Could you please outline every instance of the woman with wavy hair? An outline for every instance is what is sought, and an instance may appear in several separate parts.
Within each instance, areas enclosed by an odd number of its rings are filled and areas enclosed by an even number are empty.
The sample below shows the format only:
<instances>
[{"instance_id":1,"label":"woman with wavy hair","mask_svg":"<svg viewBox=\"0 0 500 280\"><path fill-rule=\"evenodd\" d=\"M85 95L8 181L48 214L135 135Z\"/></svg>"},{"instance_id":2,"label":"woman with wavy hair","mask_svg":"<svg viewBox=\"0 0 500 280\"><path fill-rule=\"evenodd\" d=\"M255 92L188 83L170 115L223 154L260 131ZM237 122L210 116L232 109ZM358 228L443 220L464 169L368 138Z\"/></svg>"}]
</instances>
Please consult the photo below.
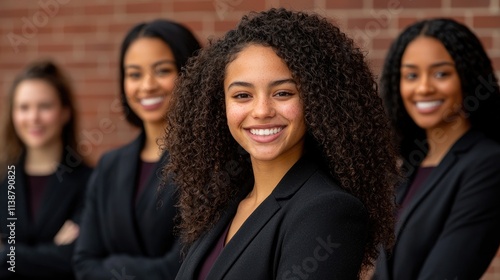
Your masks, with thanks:
<instances>
[{"instance_id":1,"label":"woman with wavy hair","mask_svg":"<svg viewBox=\"0 0 500 280\"><path fill-rule=\"evenodd\" d=\"M392 125L397 132L396 142L400 148L403 165L409 180L399 187L397 192L398 216L395 245L391 253L383 252L377 265L375 279L480 279L497 251L500 241L500 131L497 126L500 121L500 91L491 62L477 37L466 26L451 19L425 19L406 28L392 44L385 62L381 79L381 91Z\"/></svg>"},{"instance_id":2,"label":"woman with wavy hair","mask_svg":"<svg viewBox=\"0 0 500 280\"><path fill-rule=\"evenodd\" d=\"M0 164L1 168L0 201L0 279L75 279L71 263L75 240L78 236L80 220L86 183L90 176L92 169L87 166L82 156L77 153L76 128L77 116L73 100L73 91L69 81L59 66L51 60L41 60L29 64L15 79L4 103L0 137Z\"/></svg>"},{"instance_id":3,"label":"woman with wavy hair","mask_svg":"<svg viewBox=\"0 0 500 280\"><path fill-rule=\"evenodd\" d=\"M165 182L165 187L161 193L157 192L160 182L162 166L168 158L168 152L162 152L157 142L164 132L165 124L164 114L168 111L173 89L178 75L190 56L194 54L201 46L193 34L183 25L167 20L160 19L149 22L140 23L131 28L124 38L121 46L119 70L120 76L120 95L125 115L129 123L140 128L140 133L136 139L129 144L104 154L90 179L80 236L75 250L74 261L77 278L93 280L126 279L174 279L180 264L180 245L174 233L174 218L176 214L174 188L171 182Z\"/></svg>"},{"instance_id":4,"label":"woman with wavy hair","mask_svg":"<svg viewBox=\"0 0 500 280\"><path fill-rule=\"evenodd\" d=\"M357 279L363 266L369 266L377 256L379 245L390 245L393 237L393 187L399 178L395 150L390 144L390 129L375 82L362 53L345 34L325 18L300 12L274 9L244 16L236 29L230 31L222 38L213 42L188 64L178 83L167 118L167 131L164 144L171 156L166 170L173 175L179 191L180 231L187 253L176 279Z\"/></svg>"}]
</instances>

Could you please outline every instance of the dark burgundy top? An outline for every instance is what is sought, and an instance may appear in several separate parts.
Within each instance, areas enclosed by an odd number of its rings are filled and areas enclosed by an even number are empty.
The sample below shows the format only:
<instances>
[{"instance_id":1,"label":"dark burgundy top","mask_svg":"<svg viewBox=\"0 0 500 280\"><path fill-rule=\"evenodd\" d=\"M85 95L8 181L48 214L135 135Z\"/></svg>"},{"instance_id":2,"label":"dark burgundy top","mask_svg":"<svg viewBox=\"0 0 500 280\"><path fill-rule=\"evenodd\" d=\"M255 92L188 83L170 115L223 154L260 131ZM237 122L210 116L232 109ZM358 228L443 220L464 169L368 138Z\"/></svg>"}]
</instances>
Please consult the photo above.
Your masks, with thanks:
<instances>
[{"instance_id":1,"label":"dark burgundy top","mask_svg":"<svg viewBox=\"0 0 500 280\"><path fill-rule=\"evenodd\" d=\"M210 271L218 257L224 248L225 239L226 239L229 229L231 223L230 222L226 229L221 235L219 239L211 251L207 256L201 267L201 269L198 276L198 280L205 280Z\"/></svg>"},{"instance_id":2,"label":"dark burgundy top","mask_svg":"<svg viewBox=\"0 0 500 280\"><path fill-rule=\"evenodd\" d=\"M400 213L401 213L403 209L407 207L407 206L428 177L429 175L435 167L431 166L432 167L419 167L415 176L405 197L400 207L399 212Z\"/></svg>"},{"instance_id":3,"label":"dark burgundy top","mask_svg":"<svg viewBox=\"0 0 500 280\"><path fill-rule=\"evenodd\" d=\"M44 193L47 187L48 180L53 175L34 176L27 175L27 184L30 208L31 220L35 220L36 214L39 208Z\"/></svg>"},{"instance_id":4,"label":"dark burgundy top","mask_svg":"<svg viewBox=\"0 0 500 280\"><path fill-rule=\"evenodd\" d=\"M140 197L146 186L149 180L150 176L151 175L155 165L156 165L156 162L146 162L141 160L139 165L138 168L138 176L135 188L135 194L134 198L135 202L137 202L139 197Z\"/></svg>"}]
</instances>

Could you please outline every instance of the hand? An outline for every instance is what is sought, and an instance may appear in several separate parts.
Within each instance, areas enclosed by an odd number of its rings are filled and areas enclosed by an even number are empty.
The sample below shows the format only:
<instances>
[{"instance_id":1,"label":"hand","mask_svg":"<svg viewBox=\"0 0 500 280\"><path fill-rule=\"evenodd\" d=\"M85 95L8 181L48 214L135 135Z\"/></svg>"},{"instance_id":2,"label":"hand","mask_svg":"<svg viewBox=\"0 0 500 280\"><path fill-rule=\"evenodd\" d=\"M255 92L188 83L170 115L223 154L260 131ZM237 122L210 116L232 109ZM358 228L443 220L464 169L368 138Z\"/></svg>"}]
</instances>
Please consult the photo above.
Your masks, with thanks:
<instances>
[{"instance_id":1,"label":"hand","mask_svg":"<svg viewBox=\"0 0 500 280\"><path fill-rule=\"evenodd\" d=\"M54 243L59 246L64 245L70 244L71 243L78 237L79 233L79 226L71 220L67 220L63 225L59 231L54 238Z\"/></svg>"}]
</instances>

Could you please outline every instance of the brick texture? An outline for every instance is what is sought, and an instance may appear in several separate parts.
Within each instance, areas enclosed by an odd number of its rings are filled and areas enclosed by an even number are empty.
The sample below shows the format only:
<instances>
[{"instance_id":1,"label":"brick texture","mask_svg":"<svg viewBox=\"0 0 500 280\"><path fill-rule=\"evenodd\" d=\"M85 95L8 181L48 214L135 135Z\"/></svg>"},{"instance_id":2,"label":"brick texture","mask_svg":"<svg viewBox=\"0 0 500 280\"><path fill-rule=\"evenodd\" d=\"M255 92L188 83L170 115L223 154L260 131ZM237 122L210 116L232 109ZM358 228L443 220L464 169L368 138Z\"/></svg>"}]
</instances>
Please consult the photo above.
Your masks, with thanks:
<instances>
[{"instance_id":1,"label":"brick texture","mask_svg":"<svg viewBox=\"0 0 500 280\"><path fill-rule=\"evenodd\" d=\"M367 51L368 59L374 71L378 75L388 48L393 38L407 25L424 18L442 16L455 18L473 28L480 37L494 64L496 70L500 75L500 0L276 0L88 0L84 1L68 0L1 0L0 5L0 96L4 96L15 76L28 62L43 57L52 57L63 67L73 82L80 116L79 126L80 148L94 165L103 152L126 143L136 136L137 130L129 126L122 116L118 100L117 69L119 44L125 32L137 22L164 17L186 24L205 45L209 37L219 36L235 26L241 16L249 11L281 6L297 10L309 10L331 17L363 48ZM483 280L500 279L500 251Z\"/></svg>"}]
</instances>

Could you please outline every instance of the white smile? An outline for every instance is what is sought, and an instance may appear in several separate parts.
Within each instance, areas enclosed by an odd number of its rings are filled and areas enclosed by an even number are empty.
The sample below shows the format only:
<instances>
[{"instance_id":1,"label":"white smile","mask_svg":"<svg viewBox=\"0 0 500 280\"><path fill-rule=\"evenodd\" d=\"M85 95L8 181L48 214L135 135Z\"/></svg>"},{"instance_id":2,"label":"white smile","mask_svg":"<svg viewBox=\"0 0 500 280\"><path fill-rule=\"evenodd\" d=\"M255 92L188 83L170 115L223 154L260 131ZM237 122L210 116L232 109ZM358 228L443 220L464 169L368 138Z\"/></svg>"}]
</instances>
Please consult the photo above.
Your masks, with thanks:
<instances>
[{"instance_id":1,"label":"white smile","mask_svg":"<svg viewBox=\"0 0 500 280\"><path fill-rule=\"evenodd\" d=\"M439 106L444 102L441 100L437 100L435 101L426 101L416 102L416 107L419 109L427 109Z\"/></svg>"},{"instance_id":2,"label":"white smile","mask_svg":"<svg viewBox=\"0 0 500 280\"><path fill-rule=\"evenodd\" d=\"M140 100L140 104L144 106L149 106L158 104L162 102L164 98L163 96L159 96L161 97L148 98L144 98Z\"/></svg>"},{"instance_id":3,"label":"white smile","mask_svg":"<svg viewBox=\"0 0 500 280\"><path fill-rule=\"evenodd\" d=\"M265 136L274 135L280 132L283 128L279 127L280 128L262 129L250 129L250 133L254 135Z\"/></svg>"}]
</instances>

